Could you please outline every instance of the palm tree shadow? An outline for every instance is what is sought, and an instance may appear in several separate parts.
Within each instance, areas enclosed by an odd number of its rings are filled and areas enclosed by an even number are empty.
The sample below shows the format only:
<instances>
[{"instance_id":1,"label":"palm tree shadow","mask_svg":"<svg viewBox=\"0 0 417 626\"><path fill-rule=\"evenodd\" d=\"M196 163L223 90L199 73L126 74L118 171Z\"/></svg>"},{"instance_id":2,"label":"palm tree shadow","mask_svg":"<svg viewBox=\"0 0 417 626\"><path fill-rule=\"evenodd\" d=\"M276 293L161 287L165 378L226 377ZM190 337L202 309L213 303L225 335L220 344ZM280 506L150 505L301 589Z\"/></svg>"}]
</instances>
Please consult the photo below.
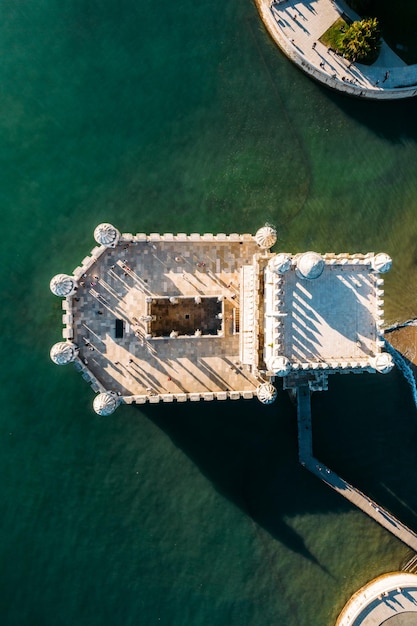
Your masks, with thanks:
<instances>
[{"instance_id":1,"label":"palm tree shadow","mask_svg":"<svg viewBox=\"0 0 417 626\"><path fill-rule=\"evenodd\" d=\"M299 465L297 457L297 437L295 408L290 403L287 394L282 393L276 404L265 408L257 400L247 401L171 404L161 407L141 406L140 411L169 436L173 443L185 453L208 479L217 491L241 509L273 537L295 552L324 569L306 545L303 539L286 520L305 511L321 511L329 509L329 495L333 499L333 494ZM339 501L340 509L348 508L344 502Z\"/></svg>"}]
</instances>

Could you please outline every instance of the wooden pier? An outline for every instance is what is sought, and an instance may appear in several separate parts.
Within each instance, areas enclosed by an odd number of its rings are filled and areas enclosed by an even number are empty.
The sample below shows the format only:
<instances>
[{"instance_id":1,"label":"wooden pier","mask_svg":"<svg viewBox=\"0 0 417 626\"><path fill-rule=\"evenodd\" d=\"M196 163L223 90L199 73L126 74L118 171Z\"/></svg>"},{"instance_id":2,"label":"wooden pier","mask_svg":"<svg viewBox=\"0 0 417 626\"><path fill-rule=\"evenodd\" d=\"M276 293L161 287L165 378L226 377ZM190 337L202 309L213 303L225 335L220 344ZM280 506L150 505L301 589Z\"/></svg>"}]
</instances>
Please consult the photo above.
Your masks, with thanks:
<instances>
[{"instance_id":1,"label":"wooden pier","mask_svg":"<svg viewBox=\"0 0 417 626\"><path fill-rule=\"evenodd\" d=\"M352 503L407 545L413 550L417 552L417 534L410 529L389 512L338 475L324 464L315 458L313 454L310 391L308 385L297 386L297 409L298 429L299 459L301 464L330 487Z\"/></svg>"}]
</instances>

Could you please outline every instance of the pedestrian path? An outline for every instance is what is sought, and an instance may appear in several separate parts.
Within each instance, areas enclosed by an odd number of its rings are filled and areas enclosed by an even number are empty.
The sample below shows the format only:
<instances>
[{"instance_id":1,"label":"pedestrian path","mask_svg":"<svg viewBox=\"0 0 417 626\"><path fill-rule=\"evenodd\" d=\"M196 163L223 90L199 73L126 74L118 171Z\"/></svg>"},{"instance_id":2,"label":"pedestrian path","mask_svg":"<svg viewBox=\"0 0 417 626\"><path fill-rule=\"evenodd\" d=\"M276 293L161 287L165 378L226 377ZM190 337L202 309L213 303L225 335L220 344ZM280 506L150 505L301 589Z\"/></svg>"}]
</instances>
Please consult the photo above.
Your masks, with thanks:
<instances>
[{"instance_id":1,"label":"pedestrian path","mask_svg":"<svg viewBox=\"0 0 417 626\"><path fill-rule=\"evenodd\" d=\"M417 619L417 575L406 572L392 572L381 576L368 583L353 595L345 606L338 618L335 626L394 626L415 626Z\"/></svg>"},{"instance_id":2,"label":"pedestrian path","mask_svg":"<svg viewBox=\"0 0 417 626\"><path fill-rule=\"evenodd\" d=\"M417 551L417 534L410 529L382 507L376 503L370 498L354 487L313 456L312 437L310 391L308 385L297 386L297 408L299 455L300 463L321 480L376 521L382 526L415 551Z\"/></svg>"},{"instance_id":3,"label":"pedestrian path","mask_svg":"<svg viewBox=\"0 0 417 626\"><path fill-rule=\"evenodd\" d=\"M256 0L259 12L264 23L271 36L284 53L299 67L319 82L339 91L355 96L372 99L393 99L417 96L417 65L408 65L383 41L377 61L370 67L357 63L351 63L321 43L319 39L334 22L343 14L354 20L360 17L340 0L271 0Z\"/></svg>"}]
</instances>

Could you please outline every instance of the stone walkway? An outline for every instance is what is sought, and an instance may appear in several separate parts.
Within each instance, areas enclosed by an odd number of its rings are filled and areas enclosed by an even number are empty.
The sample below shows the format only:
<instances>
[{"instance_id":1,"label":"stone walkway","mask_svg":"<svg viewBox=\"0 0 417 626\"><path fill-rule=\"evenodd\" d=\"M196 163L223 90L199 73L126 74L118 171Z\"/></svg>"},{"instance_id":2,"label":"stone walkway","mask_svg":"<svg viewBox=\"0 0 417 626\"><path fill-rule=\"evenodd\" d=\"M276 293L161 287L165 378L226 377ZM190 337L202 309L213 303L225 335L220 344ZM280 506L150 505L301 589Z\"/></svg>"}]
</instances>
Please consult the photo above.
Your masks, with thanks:
<instances>
[{"instance_id":1,"label":"stone walkway","mask_svg":"<svg viewBox=\"0 0 417 626\"><path fill-rule=\"evenodd\" d=\"M277 1L264 0L256 0L259 12L265 25L273 39L285 54L300 68L318 81L332 88L354 96L371 99L393 99L417 96L417 65L408 65L383 41L378 60L371 67L355 63L350 63L342 57L331 51L318 40L324 33L343 13L354 19L359 19L357 15L340 0L336 3L331 0L284 0Z\"/></svg>"},{"instance_id":2,"label":"stone walkway","mask_svg":"<svg viewBox=\"0 0 417 626\"><path fill-rule=\"evenodd\" d=\"M405 572L396 572L384 575L371 582L354 594L345 607L336 622L336 626L380 626L384 624L388 626L411 626L417 623L417 575Z\"/></svg>"},{"instance_id":3,"label":"stone walkway","mask_svg":"<svg viewBox=\"0 0 417 626\"><path fill-rule=\"evenodd\" d=\"M299 385L297 389L297 410L298 432L299 458L300 462L303 466L335 491L348 500L408 546L413 550L417 552L417 534L377 503L339 476L332 470L313 456L313 441L311 421L311 408L310 393L308 385Z\"/></svg>"}]
</instances>

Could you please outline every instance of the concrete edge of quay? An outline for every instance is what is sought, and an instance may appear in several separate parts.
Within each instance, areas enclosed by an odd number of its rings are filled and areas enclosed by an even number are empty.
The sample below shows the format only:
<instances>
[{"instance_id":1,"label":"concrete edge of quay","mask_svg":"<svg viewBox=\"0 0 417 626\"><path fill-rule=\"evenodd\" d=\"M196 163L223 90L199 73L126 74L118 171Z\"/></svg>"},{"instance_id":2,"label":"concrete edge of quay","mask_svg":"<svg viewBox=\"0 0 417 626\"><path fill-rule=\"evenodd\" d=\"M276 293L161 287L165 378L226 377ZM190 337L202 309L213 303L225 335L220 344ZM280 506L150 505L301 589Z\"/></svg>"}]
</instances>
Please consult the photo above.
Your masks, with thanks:
<instances>
[{"instance_id":1,"label":"concrete edge of quay","mask_svg":"<svg viewBox=\"0 0 417 626\"><path fill-rule=\"evenodd\" d=\"M269 34L281 51L301 70L319 83L331 89L349 96L371 100L386 100L384 101L396 100L414 97L417 95L417 64L408 66L410 76L410 80L414 81L413 84L404 87L388 88L368 88L363 86L351 84L347 84L338 78L334 78L330 73L316 67L306 59L302 55L297 49L292 46L290 41L280 30L271 13L270 6L270 0L255 0L255 4L263 23Z\"/></svg>"},{"instance_id":2,"label":"concrete edge of quay","mask_svg":"<svg viewBox=\"0 0 417 626\"><path fill-rule=\"evenodd\" d=\"M340 613L335 626L354 626L365 621L370 624L381 625L388 619L396 614L407 612L417 612L417 607L415 597L417 586L417 575L406 572L393 572L383 574L366 584L352 595ZM398 610L390 610L389 602L396 595ZM404 601L408 600L408 606L401 606L398 602L399 597ZM410 596L413 591L413 597Z\"/></svg>"}]
</instances>

